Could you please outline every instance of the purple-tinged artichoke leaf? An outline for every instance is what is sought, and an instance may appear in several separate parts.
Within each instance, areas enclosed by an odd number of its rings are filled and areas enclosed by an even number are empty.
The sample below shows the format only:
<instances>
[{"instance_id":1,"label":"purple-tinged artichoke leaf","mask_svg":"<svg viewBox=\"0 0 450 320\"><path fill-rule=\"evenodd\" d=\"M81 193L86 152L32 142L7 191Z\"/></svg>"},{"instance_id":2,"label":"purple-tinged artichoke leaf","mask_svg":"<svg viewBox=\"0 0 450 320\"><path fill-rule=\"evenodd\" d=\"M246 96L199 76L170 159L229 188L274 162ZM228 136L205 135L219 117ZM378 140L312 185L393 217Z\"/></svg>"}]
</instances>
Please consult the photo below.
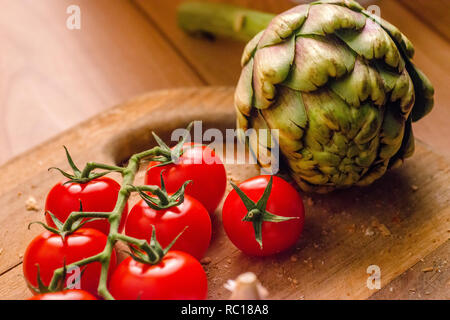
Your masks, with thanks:
<instances>
[{"instance_id":1,"label":"purple-tinged artichoke leaf","mask_svg":"<svg viewBox=\"0 0 450 320\"><path fill-rule=\"evenodd\" d=\"M404 118L408 118L410 112L413 106L415 99L415 89L411 78L406 68L399 74L386 69L382 63L374 63L382 80L384 84L386 93L390 93L390 102L395 102L400 100L400 104L399 107L404 117Z\"/></svg>"},{"instance_id":2,"label":"purple-tinged artichoke leaf","mask_svg":"<svg viewBox=\"0 0 450 320\"><path fill-rule=\"evenodd\" d=\"M376 105L380 106L384 105L386 99L384 83L376 69L374 69L370 66L362 59L358 56L353 71L349 74L341 78L335 80L330 83L330 88L345 101L350 105L354 107L359 107L363 101L369 99Z\"/></svg>"},{"instance_id":3,"label":"purple-tinged artichoke leaf","mask_svg":"<svg viewBox=\"0 0 450 320\"><path fill-rule=\"evenodd\" d=\"M295 43L295 38L291 36L291 39L277 45L265 47L257 50L254 57L254 67L253 80L254 94L255 98L254 103L255 107L259 109L264 109L270 106L275 98L276 90L275 85L284 81L289 74L294 57Z\"/></svg>"},{"instance_id":4,"label":"purple-tinged artichoke leaf","mask_svg":"<svg viewBox=\"0 0 450 320\"><path fill-rule=\"evenodd\" d=\"M406 54L407 58L412 59L415 52L414 47L411 41L396 27L387 21L382 18L367 11L363 11L363 14L370 18L380 25L383 29L387 31L391 37L395 39L395 40L402 48Z\"/></svg>"},{"instance_id":5,"label":"purple-tinged artichoke leaf","mask_svg":"<svg viewBox=\"0 0 450 320\"><path fill-rule=\"evenodd\" d=\"M245 115L249 116L252 107L253 91L252 83L253 77L253 59L250 59L248 63L243 67L236 89L234 98L236 108Z\"/></svg>"},{"instance_id":6,"label":"purple-tinged artichoke leaf","mask_svg":"<svg viewBox=\"0 0 450 320\"><path fill-rule=\"evenodd\" d=\"M258 47L261 48L268 46L274 45L280 43L284 41L288 38L298 29L302 26L305 20L308 15L309 5L304 5L302 6L297 6L275 17L271 22L264 32L259 42Z\"/></svg>"},{"instance_id":7,"label":"purple-tinged artichoke leaf","mask_svg":"<svg viewBox=\"0 0 450 320\"><path fill-rule=\"evenodd\" d=\"M342 6L329 4L324 4L316 5L312 4L309 10L308 18L298 32L299 35L319 35L324 36L330 34L334 34L337 30L346 29L359 30L363 28L366 22L366 18L364 15Z\"/></svg>"},{"instance_id":8,"label":"purple-tinged artichoke leaf","mask_svg":"<svg viewBox=\"0 0 450 320\"><path fill-rule=\"evenodd\" d=\"M366 23L363 29L359 31L351 30L340 30L336 32L339 38L343 40L346 44L361 56L368 60L384 60L386 64L401 71L404 69L404 63L395 43L387 32L379 25L370 19L367 19Z\"/></svg>"},{"instance_id":9,"label":"purple-tinged artichoke leaf","mask_svg":"<svg viewBox=\"0 0 450 320\"><path fill-rule=\"evenodd\" d=\"M311 3L314 4L330 4L342 6L346 7L354 11L360 12L364 10L364 9L358 2L351 0L321 0Z\"/></svg>"},{"instance_id":10,"label":"purple-tinged artichoke leaf","mask_svg":"<svg viewBox=\"0 0 450 320\"><path fill-rule=\"evenodd\" d=\"M244 67L253 56L257 47L258 43L260 40L264 32L264 30L254 36L247 44L244 49L243 54L241 60L241 66Z\"/></svg>"},{"instance_id":11,"label":"purple-tinged artichoke leaf","mask_svg":"<svg viewBox=\"0 0 450 320\"><path fill-rule=\"evenodd\" d=\"M314 91L323 86L328 82L329 78L339 78L353 70L356 58L353 52L344 44L336 38L330 37L312 36L304 37L297 37L294 62L291 72L283 84L293 89L308 92Z\"/></svg>"}]
</instances>

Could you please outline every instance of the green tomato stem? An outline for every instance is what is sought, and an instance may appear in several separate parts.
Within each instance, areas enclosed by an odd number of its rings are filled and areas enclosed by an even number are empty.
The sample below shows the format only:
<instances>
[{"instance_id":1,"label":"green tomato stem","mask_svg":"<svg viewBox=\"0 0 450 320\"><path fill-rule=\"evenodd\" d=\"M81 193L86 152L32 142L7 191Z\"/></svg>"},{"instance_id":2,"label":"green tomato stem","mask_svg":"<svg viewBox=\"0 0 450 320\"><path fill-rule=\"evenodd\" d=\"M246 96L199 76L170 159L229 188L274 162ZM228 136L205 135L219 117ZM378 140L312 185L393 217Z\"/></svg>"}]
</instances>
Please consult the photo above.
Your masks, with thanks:
<instances>
[{"instance_id":1,"label":"green tomato stem","mask_svg":"<svg viewBox=\"0 0 450 320\"><path fill-rule=\"evenodd\" d=\"M162 205L168 205L170 201L169 196L160 188L156 186L138 186L134 188L137 192L138 190L142 191L146 191L150 192L154 195L158 197L159 200Z\"/></svg>"},{"instance_id":2,"label":"green tomato stem","mask_svg":"<svg viewBox=\"0 0 450 320\"><path fill-rule=\"evenodd\" d=\"M71 230L73 223L82 218L103 218L108 219L111 215L113 213L107 212L104 213L100 212L84 212L81 211L77 212L72 212L67 219L64 224L62 228L62 230L66 231Z\"/></svg>"},{"instance_id":3,"label":"green tomato stem","mask_svg":"<svg viewBox=\"0 0 450 320\"><path fill-rule=\"evenodd\" d=\"M158 146L130 157L127 167L119 167L96 163L92 162L87 164L82 173L89 176L90 171L97 168L112 171L120 172L123 179L115 207L112 212L72 212L64 224L64 228L70 228L75 221L82 218L107 218L110 224L110 229L105 247L101 253L78 261L67 265L66 268L79 267L94 262L99 262L102 264L98 290L99 295L109 300L114 299L107 288L108 272L111 261L111 257L114 246L118 239L136 245L139 249L148 250L150 245L145 241L141 240L119 234L118 230L122 214L131 192L136 191L132 185L134 181L136 173L138 172L141 161L152 156L157 157L162 156L171 157L170 151L164 150ZM54 271L49 287L50 290L55 290L63 275L64 271L64 266ZM146 186L141 189L151 192L157 190L157 186Z\"/></svg>"},{"instance_id":4,"label":"green tomato stem","mask_svg":"<svg viewBox=\"0 0 450 320\"><path fill-rule=\"evenodd\" d=\"M65 266L66 269L70 269L76 267L80 267L88 264L93 262L100 261L102 254L103 253L99 253L99 254L80 260ZM49 285L49 291L55 291L57 288L61 278L63 276L64 272L64 268L60 268L55 270L53 276Z\"/></svg>"},{"instance_id":5,"label":"green tomato stem","mask_svg":"<svg viewBox=\"0 0 450 320\"><path fill-rule=\"evenodd\" d=\"M81 173L81 177L84 178L88 178L92 170L97 169L102 169L107 170L113 172L123 172L124 168L119 166L110 165L93 162L88 162L85 167Z\"/></svg>"},{"instance_id":6,"label":"green tomato stem","mask_svg":"<svg viewBox=\"0 0 450 320\"><path fill-rule=\"evenodd\" d=\"M145 251L145 252L148 256L148 261L145 262L152 264L156 264L161 260L164 255L164 251L162 249L157 251L149 245L149 244L146 240L138 239L124 235L120 234L117 234L116 237L120 240L133 245Z\"/></svg>"}]
</instances>

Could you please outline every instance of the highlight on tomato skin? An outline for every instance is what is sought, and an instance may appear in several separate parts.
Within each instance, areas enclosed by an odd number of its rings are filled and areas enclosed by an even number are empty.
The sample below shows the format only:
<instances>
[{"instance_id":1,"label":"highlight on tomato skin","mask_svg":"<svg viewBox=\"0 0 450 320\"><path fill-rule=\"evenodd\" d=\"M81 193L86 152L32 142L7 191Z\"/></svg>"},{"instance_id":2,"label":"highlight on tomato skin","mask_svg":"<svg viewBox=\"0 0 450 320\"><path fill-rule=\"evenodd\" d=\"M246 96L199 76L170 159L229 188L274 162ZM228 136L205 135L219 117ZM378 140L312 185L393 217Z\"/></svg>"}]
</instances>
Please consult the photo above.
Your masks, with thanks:
<instances>
[{"instance_id":1,"label":"highlight on tomato skin","mask_svg":"<svg viewBox=\"0 0 450 320\"><path fill-rule=\"evenodd\" d=\"M223 226L228 237L233 244L239 249L246 254L254 256L269 256L283 251L295 245L302 233L305 216L303 202L301 196L293 186L281 178L276 176L269 176L265 175L251 178L241 183L237 186L253 203L257 203L262 197L272 178L273 181L265 209L269 213L279 217L273 220L290 218L289 220L277 222L267 221L262 221L261 226L261 246L255 238L255 228L252 221L242 221L249 213L243 201L235 190L231 191L226 198L223 206L222 215Z\"/></svg>"},{"instance_id":2,"label":"highlight on tomato skin","mask_svg":"<svg viewBox=\"0 0 450 320\"><path fill-rule=\"evenodd\" d=\"M202 300L206 299L208 291L207 276L201 264L192 256L184 252L174 250L169 252L163 257L161 261L154 265L147 264L136 261L129 257L120 263L112 275L109 285L109 289L113 297L118 300Z\"/></svg>"},{"instance_id":3,"label":"highlight on tomato skin","mask_svg":"<svg viewBox=\"0 0 450 320\"><path fill-rule=\"evenodd\" d=\"M33 239L28 246L25 252L23 260L23 273L28 284L35 288L39 287L37 279L39 265L39 275L44 285L48 286L53 276L55 270L69 264L100 253L102 252L107 242L107 236L95 229L87 228L81 228L68 235L63 239L61 235L55 234L49 231L44 231ZM80 281L80 287L93 295L97 296L97 288L99 283L101 268L100 262L94 262L85 266L85 268L79 270L81 276ZM110 275L116 265L116 253L113 249L109 270ZM70 285L68 277L64 287ZM37 294L32 289L32 294Z\"/></svg>"},{"instance_id":4,"label":"highlight on tomato skin","mask_svg":"<svg viewBox=\"0 0 450 320\"><path fill-rule=\"evenodd\" d=\"M86 291L78 289L67 289L67 290L45 293L36 295L29 298L26 300L98 300L95 296Z\"/></svg>"},{"instance_id":5,"label":"highlight on tomato skin","mask_svg":"<svg viewBox=\"0 0 450 320\"><path fill-rule=\"evenodd\" d=\"M46 197L45 210L51 213L62 222L65 222L71 212L80 210L80 201L84 212L111 212L115 207L121 185L113 179L106 177L100 177L85 183L68 182L70 183L61 182L54 185ZM88 222L84 226L96 229L108 235L110 226L106 218L99 220ZM119 229L119 233L123 230L128 212L128 205L126 204L123 211ZM45 214L46 221L49 226L54 227L55 225L49 214Z\"/></svg>"},{"instance_id":6,"label":"highlight on tomato skin","mask_svg":"<svg viewBox=\"0 0 450 320\"><path fill-rule=\"evenodd\" d=\"M172 193L179 189L185 181L192 180L192 183L186 187L186 193L201 202L211 215L217 208L225 194L227 181L225 168L221 160L212 149L204 145L193 143L184 143L182 150L185 152L179 157L177 164L173 163L162 166L156 166L162 164L154 161L148 164L145 180L145 184L150 185L156 185L160 186L160 175L162 171L167 190Z\"/></svg>"},{"instance_id":7,"label":"highlight on tomato skin","mask_svg":"<svg viewBox=\"0 0 450 320\"><path fill-rule=\"evenodd\" d=\"M128 216L125 228L125 234L132 237L149 241L151 237L153 226L156 228L156 235L158 240L163 247L168 246L176 236L183 232L172 247L172 250L179 250L190 254L195 258L199 260L205 255L210 243L212 232L212 226L210 217L207 211L201 203L189 195L185 195L183 203L177 206L162 210L156 210L150 207L141 199L131 210Z\"/></svg>"}]
</instances>

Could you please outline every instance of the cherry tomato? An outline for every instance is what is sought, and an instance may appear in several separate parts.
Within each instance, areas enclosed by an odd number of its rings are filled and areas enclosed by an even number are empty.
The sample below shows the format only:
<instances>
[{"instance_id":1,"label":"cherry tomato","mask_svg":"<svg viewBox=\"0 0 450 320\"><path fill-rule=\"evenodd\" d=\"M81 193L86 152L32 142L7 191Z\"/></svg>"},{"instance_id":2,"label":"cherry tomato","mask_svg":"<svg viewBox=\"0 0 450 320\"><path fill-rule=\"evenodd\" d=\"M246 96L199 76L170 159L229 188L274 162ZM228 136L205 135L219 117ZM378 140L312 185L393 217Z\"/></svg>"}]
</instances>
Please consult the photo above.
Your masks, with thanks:
<instances>
[{"instance_id":1,"label":"cherry tomato","mask_svg":"<svg viewBox=\"0 0 450 320\"><path fill-rule=\"evenodd\" d=\"M64 260L66 265L97 254L103 251L107 241L107 236L97 230L89 228L82 228L66 236L64 241L61 236L48 231L45 231L33 239L28 246L24 255L23 266L24 275L29 284L34 287L38 287L37 277L38 267L39 265L39 274L44 285L48 286L53 275L54 270L64 266ZM87 265L81 275L80 284L81 289L85 290L95 295L97 294L97 288L99 281L101 265L98 261ZM75 270L68 270L65 286L66 287L73 283L78 275ZM116 253L113 251L109 270L112 271L116 263ZM83 266L79 271L83 271Z\"/></svg>"},{"instance_id":2,"label":"cherry tomato","mask_svg":"<svg viewBox=\"0 0 450 320\"><path fill-rule=\"evenodd\" d=\"M125 228L126 235L136 238L150 240L153 228L152 225L156 227L156 236L163 247L168 246L182 231L183 233L175 243L172 249L186 252L198 259L202 258L209 246L212 230L210 217L208 213L201 203L192 197L185 195L184 202L178 206L163 210L156 210L149 207L145 201L141 200L133 207L128 216ZM187 225L187 230L183 231Z\"/></svg>"},{"instance_id":3,"label":"cherry tomato","mask_svg":"<svg viewBox=\"0 0 450 320\"><path fill-rule=\"evenodd\" d=\"M274 176L271 192L267 202L266 211L277 216L288 217L298 217L298 219L294 219L281 222L276 222L262 221L262 249L255 238L255 233L252 221L241 221L249 213L242 200L236 191L232 190L228 195L224 203L222 214L223 225L227 235L234 245L246 254L257 256L266 256L280 252L294 245L299 238L302 232L304 221L304 208L302 200L300 196L293 186L281 178ZM262 196L270 180L270 176L257 176L241 183L238 186L252 201L257 202Z\"/></svg>"},{"instance_id":4,"label":"cherry tomato","mask_svg":"<svg viewBox=\"0 0 450 320\"><path fill-rule=\"evenodd\" d=\"M62 182L55 185L50 191L47 196L45 207L46 211L50 212L63 223L72 211L79 211L81 200L83 212L109 212L113 210L116 204L117 199L120 186L115 180L107 177L100 177L83 184L75 183L69 183L65 184ZM106 234L109 234L109 222L105 219L89 222L83 226L96 229ZM128 212L128 208L126 204L122 216L118 232L122 231L126 220L126 216ZM46 213L46 221L49 226L55 227L50 215Z\"/></svg>"},{"instance_id":5,"label":"cherry tomato","mask_svg":"<svg viewBox=\"0 0 450 320\"><path fill-rule=\"evenodd\" d=\"M183 148L184 152L178 160L177 164L169 164L164 166L154 167L160 162L149 162L145 179L145 184L150 185L156 185L160 186L160 175L162 170L167 191L173 193L177 191L187 179L194 181L186 187L186 194L190 195L202 203L209 213L214 212L222 199L226 189L226 173L225 168L220 159L213 150L206 146L193 143L184 143Z\"/></svg>"},{"instance_id":6,"label":"cherry tomato","mask_svg":"<svg viewBox=\"0 0 450 320\"><path fill-rule=\"evenodd\" d=\"M137 299L146 300L201 300L206 299L207 293L207 276L200 263L194 258L188 254L180 251L169 251L157 265L151 265L138 262L129 257L119 264L112 276L110 282L110 292L115 299L124 300L133 300Z\"/></svg>"},{"instance_id":7,"label":"cherry tomato","mask_svg":"<svg viewBox=\"0 0 450 320\"><path fill-rule=\"evenodd\" d=\"M67 290L57 292L53 292L35 295L27 300L98 300L97 298L88 292L83 290L71 289Z\"/></svg>"}]
</instances>

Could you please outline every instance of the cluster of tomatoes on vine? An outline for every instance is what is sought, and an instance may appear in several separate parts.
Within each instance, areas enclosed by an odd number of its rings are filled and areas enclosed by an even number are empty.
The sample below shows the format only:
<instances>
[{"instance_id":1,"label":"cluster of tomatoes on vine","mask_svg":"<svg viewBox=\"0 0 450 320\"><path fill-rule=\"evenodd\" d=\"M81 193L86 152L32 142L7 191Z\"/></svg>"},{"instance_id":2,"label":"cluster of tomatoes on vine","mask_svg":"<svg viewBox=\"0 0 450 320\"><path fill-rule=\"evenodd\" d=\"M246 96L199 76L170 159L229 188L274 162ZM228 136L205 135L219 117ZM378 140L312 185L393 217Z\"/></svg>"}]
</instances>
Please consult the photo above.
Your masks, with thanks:
<instances>
[{"instance_id":1,"label":"cluster of tomatoes on vine","mask_svg":"<svg viewBox=\"0 0 450 320\"><path fill-rule=\"evenodd\" d=\"M151 157L145 175L145 185L158 186L151 192L138 191L141 198L129 211L128 204L124 206L118 231L131 238L144 240L159 257L152 260L147 253L133 245L129 245L129 256L117 265L117 249L113 249L110 259L107 283L108 290L114 299L205 299L207 295L207 276L200 263L210 245L212 230L211 218L225 194L227 181L225 167L213 150L204 145L183 142L176 147L180 152L176 161L168 161L162 157ZM100 254L108 243L111 222L106 219L80 219L67 230L65 222L72 212L111 212L116 207L121 185L103 173L83 177L67 152L69 163L74 171L73 175L61 171L68 179L55 185L48 193L45 205L45 231L32 240L24 255L23 268L25 279L35 295L32 299L100 299L98 291L103 259L85 265L80 269L77 289L70 289L70 272L65 273L63 281L55 289L49 287L56 270L79 260ZM226 197L222 211L223 228L233 244L247 255L264 256L278 253L294 245L300 237L304 221L304 209L301 197L292 185L277 176L262 175L246 180L237 186L231 183L233 189ZM166 144L156 137L160 147L168 149Z\"/></svg>"}]
</instances>

